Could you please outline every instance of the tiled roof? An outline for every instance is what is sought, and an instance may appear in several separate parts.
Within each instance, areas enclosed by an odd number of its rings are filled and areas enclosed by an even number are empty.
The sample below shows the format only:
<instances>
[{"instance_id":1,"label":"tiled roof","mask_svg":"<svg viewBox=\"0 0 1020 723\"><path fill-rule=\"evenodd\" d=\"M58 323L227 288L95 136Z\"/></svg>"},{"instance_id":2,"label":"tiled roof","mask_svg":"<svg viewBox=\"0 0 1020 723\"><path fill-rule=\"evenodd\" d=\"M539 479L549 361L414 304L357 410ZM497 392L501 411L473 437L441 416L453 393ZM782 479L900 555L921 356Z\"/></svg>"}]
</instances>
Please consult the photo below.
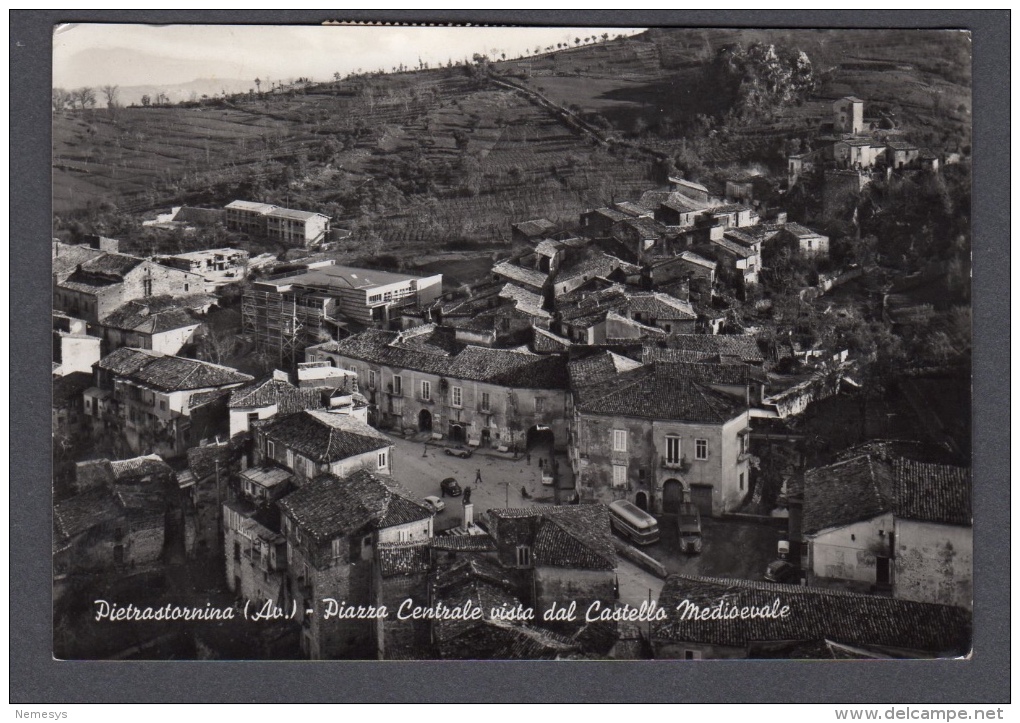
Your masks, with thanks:
<instances>
[{"instance_id":1,"label":"tiled roof","mask_svg":"<svg viewBox=\"0 0 1020 723\"><path fill-rule=\"evenodd\" d=\"M225 480L230 473L231 466L234 461L239 458L239 450L228 443L195 447L187 450L188 467L196 479L200 480L217 475L217 462L219 475Z\"/></svg>"},{"instance_id":2,"label":"tiled roof","mask_svg":"<svg viewBox=\"0 0 1020 723\"><path fill-rule=\"evenodd\" d=\"M643 193L638 204L653 211L663 206L680 213L688 213L701 211L707 208L707 204L696 201L676 191L650 191Z\"/></svg>"},{"instance_id":3,"label":"tiled roof","mask_svg":"<svg viewBox=\"0 0 1020 723\"><path fill-rule=\"evenodd\" d=\"M76 270L78 266L105 253L97 249L94 249L87 245L70 245L54 240L52 252L52 271L59 281L63 281Z\"/></svg>"},{"instance_id":4,"label":"tiled roof","mask_svg":"<svg viewBox=\"0 0 1020 723\"><path fill-rule=\"evenodd\" d=\"M427 519L432 516L432 512L414 499L414 495L393 480L382 478L364 470L360 470L342 479L332 475L323 475L309 482L280 500L279 505L301 529L320 544L343 535L356 534L365 529L377 530Z\"/></svg>"},{"instance_id":5,"label":"tiled roof","mask_svg":"<svg viewBox=\"0 0 1020 723\"><path fill-rule=\"evenodd\" d=\"M541 513L542 517L534 543L534 560L536 565L597 570L614 570L617 564L609 520L608 508L600 503L582 505L544 508Z\"/></svg>"},{"instance_id":6,"label":"tiled roof","mask_svg":"<svg viewBox=\"0 0 1020 723\"><path fill-rule=\"evenodd\" d=\"M88 372L73 372L53 380L52 403L53 408L64 408L74 403L81 404L84 391L91 386L93 377Z\"/></svg>"},{"instance_id":7,"label":"tiled roof","mask_svg":"<svg viewBox=\"0 0 1020 723\"><path fill-rule=\"evenodd\" d=\"M714 215L725 214L747 211L752 210L744 204L734 203L732 204L728 204L712 207L709 212Z\"/></svg>"},{"instance_id":8,"label":"tiled roof","mask_svg":"<svg viewBox=\"0 0 1020 723\"><path fill-rule=\"evenodd\" d=\"M595 249L586 249L579 254L563 263L557 273L556 281L560 282L586 275L590 277L606 277L618 268L627 273L636 273L640 272L640 267Z\"/></svg>"},{"instance_id":9,"label":"tiled roof","mask_svg":"<svg viewBox=\"0 0 1020 723\"><path fill-rule=\"evenodd\" d=\"M129 301L105 317L101 322L106 327L149 334L154 334L187 327L200 325L200 321L195 319L186 309L179 306L177 301L170 297L162 296L150 299Z\"/></svg>"},{"instance_id":10,"label":"tiled roof","mask_svg":"<svg viewBox=\"0 0 1020 723\"><path fill-rule=\"evenodd\" d=\"M91 274L121 278L143 262L144 258L118 253L107 253L87 261L81 265L82 271Z\"/></svg>"},{"instance_id":11,"label":"tiled roof","mask_svg":"<svg viewBox=\"0 0 1020 723\"><path fill-rule=\"evenodd\" d=\"M885 145L889 148L895 151L899 151L918 150L917 146L909 142L903 141L890 141Z\"/></svg>"},{"instance_id":12,"label":"tiled roof","mask_svg":"<svg viewBox=\"0 0 1020 723\"><path fill-rule=\"evenodd\" d=\"M533 327L533 342L532 347L536 352L553 353L566 351L570 348L572 344L570 340L559 336L550 331L537 327Z\"/></svg>"},{"instance_id":13,"label":"tiled roof","mask_svg":"<svg viewBox=\"0 0 1020 723\"><path fill-rule=\"evenodd\" d=\"M546 319L551 318L551 314L542 308L543 304L543 300L542 296L515 285L511 283L507 283L499 292L499 297L514 300L517 309L531 316Z\"/></svg>"},{"instance_id":14,"label":"tiled roof","mask_svg":"<svg viewBox=\"0 0 1020 723\"><path fill-rule=\"evenodd\" d=\"M261 431L270 439L316 462L334 462L390 446L393 441L373 428L348 415L314 410L306 410L289 414L275 416L261 427Z\"/></svg>"},{"instance_id":15,"label":"tiled roof","mask_svg":"<svg viewBox=\"0 0 1020 723\"><path fill-rule=\"evenodd\" d=\"M571 360L568 365L570 380L570 387L578 402L587 401L589 391L597 396L603 388L603 384L617 377L620 373L641 367L641 363L610 351L604 351L579 359Z\"/></svg>"},{"instance_id":16,"label":"tiled roof","mask_svg":"<svg viewBox=\"0 0 1020 723\"><path fill-rule=\"evenodd\" d=\"M612 206L617 210L627 214L636 218L641 217L646 217L651 214L649 210L638 204L624 201L616 203Z\"/></svg>"},{"instance_id":17,"label":"tiled roof","mask_svg":"<svg viewBox=\"0 0 1020 723\"><path fill-rule=\"evenodd\" d=\"M252 377L228 367L181 357L165 355L149 350L122 348L115 351L98 362L98 367L121 377L165 391L189 390L238 384L251 381Z\"/></svg>"},{"instance_id":18,"label":"tiled roof","mask_svg":"<svg viewBox=\"0 0 1020 723\"><path fill-rule=\"evenodd\" d=\"M236 200L227 204L224 208L265 213L272 210L277 207L270 204L240 200Z\"/></svg>"},{"instance_id":19,"label":"tiled roof","mask_svg":"<svg viewBox=\"0 0 1020 723\"><path fill-rule=\"evenodd\" d=\"M708 268L715 269L717 265L717 262L706 259L691 251L685 251L680 254L681 258L687 262L703 266Z\"/></svg>"},{"instance_id":20,"label":"tiled roof","mask_svg":"<svg viewBox=\"0 0 1020 723\"><path fill-rule=\"evenodd\" d=\"M519 222L511 225L526 236L532 238L548 234L552 230L556 229L556 224L544 218L541 218Z\"/></svg>"},{"instance_id":21,"label":"tiled roof","mask_svg":"<svg viewBox=\"0 0 1020 723\"><path fill-rule=\"evenodd\" d=\"M538 355L523 351L467 346L454 353L442 349L430 347L413 348L403 342L405 335L397 332L367 331L323 348L347 358L356 359L393 368L416 370L449 378L484 382L511 387L535 389L566 389L566 361L558 355ZM430 329L422 327L424 334Z\"/></svg>"},{"instance_id":22,"label":"tiled roof","mask_svg":"<svg viewBox=\"0 0 1020 723\"><path fill-rule=\"evenodd\" d=\"M275 208L264 214L269 217L286 219L304 221L317 217L322 217L327 218L324 214L313 212L299 210L279 208Z\"/></svg>"},{"instance_id":23,"label":"tiled roof","mask_svg":"<svg viewBox=\"0 0 1020 723\"><path fill-rule=\"evenodd\" d=\"M733 399L687 376L673 364L655 363L622 373L586 390L576 406L581 412L602 415L616 415L665 420L723 424L739 415L742 409Z\"/></svg>"},{"instance_id":24,"label":"tiled roof","mask_svg":"<svg viewBox=\"0 0 1020 723\"><path fill-rule=\"evenodd\" d=\"M630 311L636 311L653 316L657 319L678 320L695 320L696 314L690 303L660 292L646 292L629 295L627 306Z\"/></svg>"},{"instance_id":25,"label":"tiled roof","mask_svg":"<svg viewBox=\"0 0 1020 723\"><path fill-rule=\"evenodd\" d=\"M229 402L230 408L240 409L247 408L257 408L278 405L277 414L286 414L306 410L322 409L326 407L322 396L332 390L324 388L299 388L285 380L270 377L251 385L232 390ZM345 376L339 380L342 385L339 389L345 392L353 392L354 377Z\"/></svg>"},{"instance_id":26,"label":"tiled roof","mask_svg":"<svg viewBox=\"0 0 1020 723\"><path fill-rule=\"evenodd\" d=\"M894 490L893 476L889 465L868 455L858 457L831 465L808 470L805 474L804 485L803 527L805 533L812 534L828 529L870 519L893 510Z\"/></svg>"},{"instance_id":27,"label":"tiled roof","mask_svg":"<svg viewBox=\"0 0 1020 723\"><path fill-rule=\"evenodd\" d=\"M429 570L431 559L430 551L428 542L411 542L407 543L384 543L377 546L378 557L381 575L385 577L393 577L399 575L408 575L424 573Z\"/></svg>"},{"instance_id":28,"label":"tiled roof","mask_svg":"<svg viewBox=\"0 0 1020 723\"><path fill-rule=\"evenodd\" d=\"M430 546L434 549L444 551L477 552L492 552L497 549L494 540L487 534L447 535L433 537L430 541Z\"/></svg>"},{"instance_id":29,"label":"tiled roof","mask_svg":"<svg viewBox=\"0 0 1020 723\"><path fill-rule=\"evenodd\" d=\"M969 651L971 638L971 614L962 608L817 588L731 579L673 575L667 579L659 598L659 605L669 616L667 620L653 624L651 637L655 640L738 647L744 648L753 643L791 643L827 640L846 645L883 648L904 652L915 651L943 656L959 656ZM725 611L747 607L772 607L776 600L790 608L788 616L771 618L683 619L684 600L702 608L724 606Z\"/></svg>"},{"instance_id":30,"label":"tiled roof","mask_svg":"<svg viewBox=\"0 0 1020 723\"><path fill-rule=\"evenodd\" d=\"M609 207L601 207L589 212L600 215L608 219L614 223L622 221L632 217L631 215Z\"/></svg>"},{"instance_id":31,"label":"tiled roof","mask_svg":"<svg viewBox=\"0 0 1020 723\"><path fill-rule=\"evenodd\" d=\"M741 363L726 363L722 364L708 363L694 363L678 358L682 354L677 354L677 350L646 346L643 350L643 359L645 363L654 362L665 363L674 366L678 372L693 379L709 383L729 385L746 385L752 383L768 383L768 377L760 368Z\"/></svg>"},{"instance_id":32,"label":"tiled roof","mask_svg":"<svg viewBox=\"0 0 1020 723\"><path fill-rule=\"evenodd\" d=\"M747 363L760 363L764 361L764 357L754 337L750 335L718 335L696 334L681 334L671 336L666 343L669 348L689 353L692 357L686 361L698 361L713 360L719 357L731 357Z\"/></svg>"},{"instance_id":33,"label":"tiled roof","mask_svg":"<svg viewBox=\"0 0 1020 723\"><path fill-rule=\"evenodd\" d=\"M505 261L499 263L492 267L492 273L516 282L537 288L542 288L546 282L548 277L547 274L542 273L533 269L529 269L515 264L509 261Z\"/></svg>"},{"instance_id":34,"label":"tiled roof","mask_svg":"<svg viewBox=\"0 0 1020 723\"><path fill-rule=\"evenodd\" d=\"M813 238L823 235L797 223L793 222L787 222L782 228L792 235L798 238Z\"/></svg>"},{"instance_id":35,"label":"tiled roof","mask_svg":"<svg viewBox=\"0 0 1020 723\"><path fill-rule=\"evenodd\" d=\"M195 409L202 406L215 403L222 401L226 402L229 396L229 390L225 389L214 389L212 390L197 393L191 396L188 403L190 409Z\"/></svg>"},{"instance_id":36,"label":"tiled roof","mask_svg":"<svg viewBox=\"0 0 1020 723\"><path fill-rule=\"evenodd\" d=\"M724 238L711 240L711 244L715 245L734 256L745 259L755 256L757 252L753 248L749 248L724 236Z\"/></svg>"},{"instance_id":37,"label":"tiled roof","mask_svg":"<svg viewBox=\"0 0 1020 723\"><path fill-rule=\"evenodd\" d=\"M96 487L76 495L54 506L54 523L58 534L64 539L70 538L96 526L116 519L125 514L108 487Z\"/></svg>"},{"instance_id":38,"label":"tiled roof","mask_svg":"<svg viewBox=\"0 0 1020 723\"><path fill-rule=\"evenodd\" d=\"M896 513L898 517L922 521L965 526L972 525L972 499L971 474L968 468L898 459L893 463L896 486Z\"/></svg>"}]
</instances>

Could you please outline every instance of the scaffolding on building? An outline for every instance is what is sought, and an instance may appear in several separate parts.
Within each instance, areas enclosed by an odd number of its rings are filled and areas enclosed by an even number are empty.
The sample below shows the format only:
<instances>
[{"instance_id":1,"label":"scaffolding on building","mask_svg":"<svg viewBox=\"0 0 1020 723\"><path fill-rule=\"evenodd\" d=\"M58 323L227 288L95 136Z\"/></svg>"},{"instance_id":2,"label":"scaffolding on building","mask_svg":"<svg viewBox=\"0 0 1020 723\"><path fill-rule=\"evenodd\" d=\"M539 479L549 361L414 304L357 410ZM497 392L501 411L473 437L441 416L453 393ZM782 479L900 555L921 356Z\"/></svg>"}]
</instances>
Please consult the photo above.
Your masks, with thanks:
<instances>
[{"instance_id":1,"label":"scaffolding on building","mask_svg":"<svg viewBox=\"0 0 1020 723\"><path fill-rule=\"evenodd\" d=\"M249 336L257 353L269 355L280 369L293 370L299 362L303 361L303 351L309 345L329 340L333 336L329 332L328 299L319 293L282 292L248 289L242 298L242 331Z\"/></svg>"}]
</instances>

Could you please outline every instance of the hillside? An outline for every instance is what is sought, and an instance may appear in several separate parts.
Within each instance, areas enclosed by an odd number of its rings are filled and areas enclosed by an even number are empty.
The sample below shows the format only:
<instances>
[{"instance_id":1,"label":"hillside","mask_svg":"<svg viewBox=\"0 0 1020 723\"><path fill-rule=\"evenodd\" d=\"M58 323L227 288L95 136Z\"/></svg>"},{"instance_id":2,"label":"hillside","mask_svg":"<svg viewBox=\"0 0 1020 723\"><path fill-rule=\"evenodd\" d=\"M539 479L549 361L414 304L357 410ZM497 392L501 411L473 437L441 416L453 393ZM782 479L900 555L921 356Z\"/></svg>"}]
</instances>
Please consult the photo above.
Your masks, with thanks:
<instances>
[{"instance_id":1,"label":"hillside","mask_svg":"<svg viewBox=\"0 0 1020 723\"><path fill-rule=\"evenodd\" d=\"M830 114L830 100L851 93L867 99L866 115L888 117L917 143L941 150L967 150L970 142L970 75L968 35L936 31L656 30L638 36L564 49L517 61L369 76L259 96L247 94L174 106L59 113L54 120L54 207L56 231L67 228L68 220L111 205L120 212L137 213L180 203L217 206L239 197L322 211L353 232L352 247L367 253L495 249L507 242L510 222L537 216L572 222L584 208L624 199L661 182L668 163L697 179L736 164L754 163L782 174L785 141L811 135ZM718 65L739 41L745 48L756 41L808 54L814 76L813 91L764 118L733 118L734 92L718 84Z\"/></svg>"}]
</instances>

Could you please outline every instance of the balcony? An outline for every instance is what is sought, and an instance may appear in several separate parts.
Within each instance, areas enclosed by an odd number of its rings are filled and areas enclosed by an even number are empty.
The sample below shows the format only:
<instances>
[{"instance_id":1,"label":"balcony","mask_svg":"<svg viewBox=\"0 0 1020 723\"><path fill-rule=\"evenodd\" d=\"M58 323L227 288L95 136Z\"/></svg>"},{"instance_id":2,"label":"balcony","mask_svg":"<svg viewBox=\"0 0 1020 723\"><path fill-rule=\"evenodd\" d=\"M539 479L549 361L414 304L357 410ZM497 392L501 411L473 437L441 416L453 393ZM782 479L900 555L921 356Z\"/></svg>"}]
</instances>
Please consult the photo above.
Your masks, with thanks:
<instances>
[{"instance_id":1,"label":"balcony","mask_svg":"<svg viewBox=\"0 0 1020 723\"><path fill-rule=\"evenodd\" d=\"M661 462L661 468L669 470L674 470L680 472L681 474L685 474L690 471L692 464L685 458L678 460L671 460L663 458Z\"/></svg>"}]
</instances>

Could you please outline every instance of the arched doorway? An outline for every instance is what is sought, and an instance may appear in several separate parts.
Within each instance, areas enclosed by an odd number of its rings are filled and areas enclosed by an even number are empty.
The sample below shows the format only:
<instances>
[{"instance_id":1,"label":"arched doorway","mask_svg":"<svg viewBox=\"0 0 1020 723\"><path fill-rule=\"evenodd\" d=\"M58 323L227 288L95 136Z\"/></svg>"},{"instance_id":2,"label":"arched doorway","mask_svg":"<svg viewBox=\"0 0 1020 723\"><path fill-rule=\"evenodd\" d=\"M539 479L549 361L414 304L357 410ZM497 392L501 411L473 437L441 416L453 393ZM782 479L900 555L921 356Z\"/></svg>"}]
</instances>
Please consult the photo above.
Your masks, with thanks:
<instances>
[{"instance_id":1,"label":"arched doorway","mask_svg":"<svg viewBox=\"0 0 1020 723\"><path fill-rule=\"evenodd\" d=\"M489 447L491 444L491 433L490 428L486 427L481 430L481 444L486 447Z\"/></svg>"},{"instance_id":2,"label":"arched doorway","mask_svg":"<svg viewBox=\"0 0 1020 723\"><path fill-rule=\"evenodd\" d=\"M647 496L645 492L638 492L635 499L635 503L638 508L644 511L648 511L648 507Z\"/></svg>"},{"instance_id":3,"label":"arched doorway","mask_svg":"<svg viewBox=\"0 0 1020 723\"><path fill-rule=\"evenodd\" d=\"M548 426L540 425L530 427L526 434L526 448L529 452L534 449L542 449L547 450L551 453L554 446L554 433Z\"/></svg>"},{"instance_id":4,"label":"arched doorway","mask_svg":"<svg viewBox=\"0 0 1020 723\"><path fill-rule=\"evenodd\" d=\"M680 505L684 500L684 492L683 485L678 479L669 479L664 482L662 490L662 498L663 512L669 514L673 514L677 512Z\"/></svg>"},{"instance_id":5,"label":"arched doorway","mask_svg":"<svg viewBox=\"0 0 1020 723\"><path fill-rule=\"evenodd\" d=\"M462 443L466 441L465 429L462 424L452 423L451 422L449 430L449 436L451 440L458 443Z\"/></svg>"},{"instance_id":6,"label":"arched doorway","mask_svg":"<svg viewBox=\"0 0 1020 723\"><path fill-rule=\"evenodd\" d=\"M419 431L426 432L431 432L433 428L433 421L431 412L426 409L422 409L418 416L418 421Z\"/></svg>"}]
</instances>

